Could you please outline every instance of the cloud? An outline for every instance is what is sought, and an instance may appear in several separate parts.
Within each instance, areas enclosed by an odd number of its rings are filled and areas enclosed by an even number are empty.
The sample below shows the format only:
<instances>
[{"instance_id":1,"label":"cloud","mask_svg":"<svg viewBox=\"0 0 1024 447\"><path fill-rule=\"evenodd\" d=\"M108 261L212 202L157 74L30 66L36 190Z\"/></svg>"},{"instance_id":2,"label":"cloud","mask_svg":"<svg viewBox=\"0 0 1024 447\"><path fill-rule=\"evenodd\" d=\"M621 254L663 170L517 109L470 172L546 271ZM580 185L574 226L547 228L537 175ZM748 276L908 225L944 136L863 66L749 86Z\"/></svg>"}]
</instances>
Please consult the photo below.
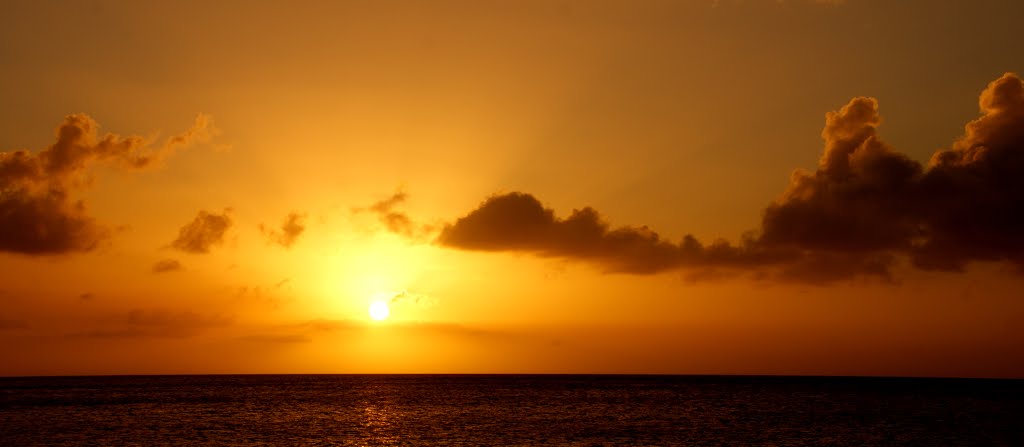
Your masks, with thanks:
<instances>
[{"instance_id":1,"label":"cloud","mask_svg":"<svg viewBox=\"0 0 1024 447\"><path fill-rule=\"evenodd\" d=\"M912 250L914 264L920 268L946 270L962 270L968 261L1008 261L1024 268L1024 83L1015 75L1007 73L990 84L980 97L979 104L982 115L966 125L964 135L956 141L950 149L937 152L930 160L928 170L920 182L920 213L922 230Z\"/></svg>"},{"instance_id":2,"label":"cloud","mask_svg":"<svg viewBox=\"0 0 1024 447\"><path fill-rule=\"evenodd\" d=\"M172 247L188 253L201 254L208 253L212 247L222 244L227 230L232 226L233 222L229 214L231 209L225 209L222 214L214 214L203 210L199 211L197 215L192 221L181 228L178 237L171 243Z\"/></svg>"},{"instance_id":3,"label":"cloud","mask_svg":"<svg viewBox=\"0 0 1024 447\"><path fill-rule=\"evenodd\" d=\"M304 223L305 215L297 212L291 212L286 217L279 230L266 227L262 224L258 225L260 230L270 243L276 243L286 248L290 248L305 229Z\"/></svg>"},{"instance_id":4,"label":"cloud","mask_svg":"<svg viewBox=\"0 0 1024 447\"><path fill-rule=\"evenodd\" d=\"M392 195L373 204L367 208L357 208L352 211L357 212L367 211L376 215L380 223L390 232L413 239L419 239L432 233L435 229L432 225L417 223L406 213L398 209L408 200L408 194L400 189Z\"/></svg>"},{"instance_id":5,"label":"cloud","mask_svg":"<svg viewBox=\"0 0 1024 447\"><path fill-rule=\"evenodd\" d=\"M162 146L154 147L144 138L137 136L125 136L109 133L100 136L98 124L85 114L73 114L67 116L56 132L56 142L37 153L21 150L0 153L0 251L30 255L50 255L93 250L110 237L110 230L90 216L85 202L75 197L90 184L92 168L101 163L125 169L143 169L154 165L177 150L197 142L207 142L218 133L209 115L199 115L192 127L182 134L169 138Z\"/></svg>"},{"instance_id":6,"label":"cloud","mask_svg":"<svg viewBox=\"0 0 1024 447\"><path fill-rule=\"evenodd\" d=\"M612 228L597 211L590 207L574 210L566 219L558 218L552 209L544 207L538 199L529 194L514 192L489 197L475 210L443 228L437 239L438 244L459 249L482 251L515 251L532 253L540 256L582 260L598 265L606 272L649 274L685 267L718 268L755 266L778 263L798 256L797 252L762 248L747 236L740 245L733 245L721 239L705 246L690 234L677 243L670 242L645 226L637 227L627 226Z\"/></svg>"},{"instance_id":7,"label":"cloud","mask_svg":"<svg viewBox=\"0 0 1024 447\"><path fill-rule=\"evenodd\" d=\"M895 253L908 255L916 267L931 270L960 271L971 261L1006 261L1024 267L1024 81L1009 72L988 85L979 98L981 116L966 125L964 134L949 149L936 152L927 167L899 153L880 140L876 130L881 120L875 100L859 97L838 112L829 114L823 135L827 147L815 173L796 172L783 196L764 212L762 243L792 245L821 251L845 253Z\"/></svg>"},{"instance_id":8,"label":"cloud","mask_svg":"<svg viewBox=\"0 0 1024 447\"><path fill-rule=\"evenodd\" d=\"M96 296L95 294L90 292L85 292L87 293L81 293L78 297L80 300L87 301L95 300Z\"/></svg>"},{"instance_id":9,"label":"cloud","mask_svg":"<svg viewBox=\"0 0 1024 447\"><path fill-rule=\"evenodd\" d=\"M675 267L679 262L680 247L661 239L658 234L644 227L623 227L613 230L594 209L588 207L573 211L567 219L556 218L553 210L546 208L532 195L514 192L488 198L476 209L442 229L437 241L442 245L464 249L483 251L518 251L535 253L540 256L574 258L595 261L614 271L641 273L652 273Z\"/></svg>"},{"instance_id":10,"label":"cloud","mask_svg":"<svg viewBox=\"0 0 1024 447\"><path fill-rule=\"evenodd\" d=\"M136 309L125 313L111 316L103 320L101 325L94 329L70 335L79 338L185 338L199 335L210 329L228 326L234 322L232 318L218 315L206 316L187 311L183 312L149 311Z\"/></svg>"},{"instance_id":11,"label":"cloud","mask_svg":"<svg viewBox=\"0 0 1024 447\"><path fill-rule=\"evenodd\" d=\"M162 259L153 264L151 271L154 273L165 273L170 272L179 271L183 269L183 265L178 261L174 259Z\"/></svg>"},{"instance_id":12,"label":"cloud","mask_svg":"<svg viewBox=\"0 0 1024 447\"><path fill-rule=\"evenodd\" d=\"M822 284L857 277L873 277L894 283L891 271L901 258L909 258L915 267L931 270L960 271L971 261L1000 261L1013 263L1024 272L1024 81L1009 73L990 83L980 97L981 116L966 125L964 134L949 149L938 151L926 166L898 152L880 138L878 128L882 121L875 98L856 97L838 111L828 113L822 134L825 149L814 172L795 171L785 192L764 210L759 229L745 235L737 246L721 240L705 245L688 235L677 243L666 240L645 226L611 227L596 210L585 206L562 219L530 194L516 192L488 197L480 206L442 229L435 242L443 246L476 251L513 251L588 262L606 271L645 274L685 268L692 279L719 276L722 269L737 273L752 272L756 277Z\"/></svg>"}]
</instances>

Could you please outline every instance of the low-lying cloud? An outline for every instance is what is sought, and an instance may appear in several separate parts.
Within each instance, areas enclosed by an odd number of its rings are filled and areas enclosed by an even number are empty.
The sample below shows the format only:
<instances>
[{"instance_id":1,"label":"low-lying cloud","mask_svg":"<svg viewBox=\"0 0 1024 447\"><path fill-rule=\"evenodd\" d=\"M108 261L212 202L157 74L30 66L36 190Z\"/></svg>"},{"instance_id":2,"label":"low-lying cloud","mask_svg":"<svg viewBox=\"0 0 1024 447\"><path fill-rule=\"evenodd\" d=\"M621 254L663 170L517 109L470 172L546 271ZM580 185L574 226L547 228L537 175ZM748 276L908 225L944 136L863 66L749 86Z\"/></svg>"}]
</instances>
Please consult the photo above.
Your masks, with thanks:
<instances>
[{"instance_id":1,"label":"low-lying cloud","mask_svg":"<svg viewBox=\"0 0 1024 447\"><path fill-rule=\"evenodd\" d=\"M757 276L812 283L824 283L856 277L874 277L893 282L891 270L901 257L909 258L914 267L929 270L960 271L973 261L1006 261L1024 270L1024 81L1009 73L990 83L979 98L981 116L966 125L964 134L948 149L938 151L926 166L896 151L877 134L881 120L876 99L859 96L837 111L828 113L822 136L826 146L815 172L795 171L785 192L764 210L760 227L735 245L722 240L705 245L688 234L679 242L668 241L645 226L612 227L597 211L586 206L561 219L531 194L516 192L488 197L480 206L442 229L436 243L453 248L482 251L514 251L589 262L607 271L643 274L686 268L694 278L713 276L717 271L754 272Z\"/></svg>"},{"instance_id":2,"label":"low-lying cloud","mask_svg":"<svg viewBox=\"0 0 1024 447\"><path fill-rule=\"evenodd\" d=\"M85 202L77 195L89 185L93 166L104 164L132 170L147 168L156 164L177 150L198 142L207 142L218 133L208 115L199 115L190 129L168 139L160 147L152 147L151 142L139 136L125 136L109 133L100 136L98 124L86 114L74 114L66 117L56 132L56 143L36 153L23 150L0 152L0 251L30 255L51 255L95 250L112 232L90 215Z\"/></svg>"}]
</instances>

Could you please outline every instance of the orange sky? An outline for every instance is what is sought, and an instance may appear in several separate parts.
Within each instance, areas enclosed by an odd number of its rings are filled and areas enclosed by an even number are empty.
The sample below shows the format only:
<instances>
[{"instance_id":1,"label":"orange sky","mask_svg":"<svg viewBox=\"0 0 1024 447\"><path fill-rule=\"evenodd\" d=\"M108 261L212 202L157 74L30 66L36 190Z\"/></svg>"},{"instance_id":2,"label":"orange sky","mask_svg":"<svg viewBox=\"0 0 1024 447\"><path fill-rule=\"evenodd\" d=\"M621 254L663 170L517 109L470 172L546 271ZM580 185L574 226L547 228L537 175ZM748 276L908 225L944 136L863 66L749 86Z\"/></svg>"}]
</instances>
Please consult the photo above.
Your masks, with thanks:
<instances>
[{"instance_id":1,"label":"orange sky","mask_svg":"<svg viewBox=\"0 0 1024 447\"><path fill-rule=\"evenodd\" d=\"M936 2L855 0L306 2L278 6L236 2L92 2L12 2L0 19L0 264L0 375L182 373L597 373L808 374L1024 377L1024 276L1024 82L1024 64L1015 45L1022 3L997 0ZM373 322L366 310L374 300L390 303L390 318Z\"/></svg>"}]
</instances>

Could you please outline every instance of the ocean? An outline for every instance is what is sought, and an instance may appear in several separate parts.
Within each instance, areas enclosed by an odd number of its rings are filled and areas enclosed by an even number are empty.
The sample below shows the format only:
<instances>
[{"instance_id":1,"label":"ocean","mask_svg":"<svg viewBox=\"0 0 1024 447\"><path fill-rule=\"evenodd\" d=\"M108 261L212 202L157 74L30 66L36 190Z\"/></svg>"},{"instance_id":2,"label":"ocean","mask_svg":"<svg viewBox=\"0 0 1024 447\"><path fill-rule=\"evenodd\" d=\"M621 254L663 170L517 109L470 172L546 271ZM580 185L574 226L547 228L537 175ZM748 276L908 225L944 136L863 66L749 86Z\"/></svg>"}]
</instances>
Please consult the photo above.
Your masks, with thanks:
<instances>
[{"instance_id":1,"label":"ocean","mask_svg":"<svg viewBox=\"0 0 1024 447\"><path fill-rule=\"evenodd\" d=\"M210 445L227 446L303 445L368 445L647 446L1024 446L1024 380L702 376L507 375L198 375L194 376L140 376L0 378L0 446L69 445L112 446Z\"/></svg>"}]
</instances>

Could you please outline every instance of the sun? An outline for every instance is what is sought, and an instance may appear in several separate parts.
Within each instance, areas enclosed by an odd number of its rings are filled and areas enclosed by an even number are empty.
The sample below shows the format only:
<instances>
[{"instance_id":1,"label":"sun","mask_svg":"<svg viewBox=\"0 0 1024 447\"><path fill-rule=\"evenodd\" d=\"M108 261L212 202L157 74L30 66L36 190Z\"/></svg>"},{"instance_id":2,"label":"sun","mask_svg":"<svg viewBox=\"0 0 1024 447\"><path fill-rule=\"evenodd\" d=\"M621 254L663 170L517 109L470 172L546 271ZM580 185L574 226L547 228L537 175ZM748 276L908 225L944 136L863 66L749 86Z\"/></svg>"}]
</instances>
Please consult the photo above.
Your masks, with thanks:
<instances>
[{"instance_id":1,"label":"sun","mask_svg":"<svg viewBox=\"0 0 1024 447\"><path fill-rule=\"evenodd\" d=\"M390 312L389 306L386 302L382 301L375 301L370 304L368 311L370 316L373 320L380 321L385 320L389 316Z\"/></svg>"}]
</instances>

